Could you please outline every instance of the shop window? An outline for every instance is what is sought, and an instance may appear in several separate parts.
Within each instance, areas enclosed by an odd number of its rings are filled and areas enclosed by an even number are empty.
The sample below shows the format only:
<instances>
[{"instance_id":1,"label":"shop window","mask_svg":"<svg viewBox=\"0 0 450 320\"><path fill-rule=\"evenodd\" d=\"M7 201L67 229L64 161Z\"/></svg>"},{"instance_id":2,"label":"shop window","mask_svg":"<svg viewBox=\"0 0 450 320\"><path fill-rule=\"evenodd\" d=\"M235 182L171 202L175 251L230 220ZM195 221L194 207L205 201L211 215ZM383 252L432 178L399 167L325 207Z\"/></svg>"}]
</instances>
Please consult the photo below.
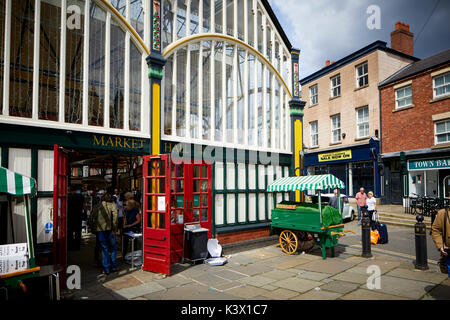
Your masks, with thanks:
<instances>
[{"instance_id":1,"label":"shop window","mask_svg":"<svg viewBox=\"0 0 450 320\"><path fill-rule=\"evenodd\" d=\"M4 74L4 50L5 40L4 42L5 36L5 11L6 1L1 1L0 4L0 74ZM2 114L3 110L3 90L0 90L0 115ZM3 77L1 77L0 80L0 88L3 88Z\"/></svg>"},{"instance_id":2,"label":"shop window","mask_svg":"<svg viewBox=\"0 0 450 320\"><path fill-rule=\"evenodd\" d=\"M368 106L357 109L357 135L358 139L367 138L369 137L369 107Z\"/></svg>"},{"instance_id":3,"label":"shop window","mask_svg":"<svg viewBox=\"0 0 450 320\"><path fill-rule=\"evenodd\" d=\"M446 73L446 74L438 76L433 79L433 92L434 98L439 98L450 95L450 73Z\"/></svg>"},{"instance_id":4,"label":"shop window","mask_svg":"<svg viewBox=\"0 0 450 320\"><path fill-rule=\"evenodd\" d=\"M174 17L173 10L171 1L163 1L162 12L162 23L161 30L162 42L163 48L167 47L169 44L173 42L173 37Z\"/></svg>"},{"instance_id":5,"label":"shop window","mask_svg":"<svg viewBox=\"0 0 450 320\"><path fill-rule=\"evenodd\" d=\"M351 178L351 187L349 191L349 195L355 195L359 190L362 186L367 192L374 191L373 163L369 161L365 162L357 162L349 164L349 181Z\"/></svg>"},{"instance_id":6,"label":"shop window","mask_svg":"<svg viewBox=\"0 0 450 320\"><path fill-rule=\"evenodd\" d=\"M109 117L110 127L113 128L123 129L124 125L124 84L125 44L125 33L115 22L111 21L110 39L111 37L110 46L110 73L109 112Z\"/></svg>"},{"instance_id":7,"label":"shop window","mask_svg":"<svg viewBox=\"0 0 450 320\"><path fill-rule=\"evenodd\" d=\"M410 85L396 90L395 92L396 96L396 108L402 108L407 107L412 105L412 86Z\"/></svg>"},{"instance_id":8,"label":"shop window","mask_svg":"<svg viewBox=\"0 0 450 320\"><path fill-rule=\"evenodd\" d=\"M133 131L141 131L141 105L142 101L141 88L141 79L140 75L142 72L142 56L140 52L134 44L134 43L130 41L130 85L129 116L129 129Z\"/></svg>"},{"instance_id":9,"label":"shop window","mask_svg":"<svg viewBox=\"0 0 450 320\"><path fill-rule=\"evenodd\" d=\"M356 67L356 87L359 88L363 87L368 85L368 63L366 62L362 64L357 66Z\"/></svg>"},{"instance_id":10,"label":"shop window","mask_svg":"<svg viewBox=\"0 0 450 320\"><path fill-rule=\"evenodd\" d=\"M337 143L341 142L341 121L340 114L338 114L331 117L331 142L333 143Z\"/></svg>"},{"instance_id":11,"label":"shop window","mask_svg":"<svg viewBox=\"0 0 450 320\"><path fill-rule=\"evenodd\" d=\"M448 120L441 122L437 122L435 125L435 143L437 144L446 143L450 142L450 120Z\"/></svg>"}]
</instances>

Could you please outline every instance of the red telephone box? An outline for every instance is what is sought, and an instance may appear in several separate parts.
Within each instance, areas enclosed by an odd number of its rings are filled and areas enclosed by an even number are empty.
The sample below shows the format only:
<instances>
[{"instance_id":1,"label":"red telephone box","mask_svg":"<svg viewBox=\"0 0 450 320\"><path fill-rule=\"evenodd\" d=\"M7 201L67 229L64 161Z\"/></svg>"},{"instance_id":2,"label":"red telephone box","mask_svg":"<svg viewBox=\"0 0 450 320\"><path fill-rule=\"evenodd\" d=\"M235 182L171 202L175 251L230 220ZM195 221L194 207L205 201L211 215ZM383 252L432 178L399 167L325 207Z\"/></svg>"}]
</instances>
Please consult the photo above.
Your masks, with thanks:
<instances>
[{"instance_id":1,"label":"red telephone box","mask_svg":"<svg viewBox=\"0 0 450 320\"><path fill-rule=\"evenodd\" d=\"M169 155L144 156L144 208L143 231L143 270L161 273L170 275L170 264L182 261L183 252L184 223L197 222L204 228L208 229L208 239L212 234L212 165L203 161L199 163L174 163Z\"/></svg>"}]
</instances>

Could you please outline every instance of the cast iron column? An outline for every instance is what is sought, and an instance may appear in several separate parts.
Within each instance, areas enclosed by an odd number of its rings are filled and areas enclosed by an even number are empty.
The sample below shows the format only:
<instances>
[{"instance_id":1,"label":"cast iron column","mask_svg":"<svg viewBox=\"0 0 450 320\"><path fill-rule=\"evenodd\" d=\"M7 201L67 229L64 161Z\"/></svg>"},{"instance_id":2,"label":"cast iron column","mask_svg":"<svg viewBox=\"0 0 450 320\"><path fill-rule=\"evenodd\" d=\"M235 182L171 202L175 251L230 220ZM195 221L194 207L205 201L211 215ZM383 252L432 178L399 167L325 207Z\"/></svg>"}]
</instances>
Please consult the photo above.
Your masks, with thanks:
<instances>
[{"instance_id":1,"label":"cast iron column","mask_svg":"<svg viewBox=\"0 0 450 320\"><path fill-rule=\"evenodd\" d=\"M366 258L370 258L372 257L371 250L371 239L370 234L371 230L370 223L370 219L368 215L367 208L368 207L362 207L361 210L363 210L363 218L361 219L362 233L362 257Z\"/></svg>"},{"instance_id":2,"label":"cast iron column","mask_svg":"<svg viewBox=\"0 0 450 320\"><path fill-rule=\"evenodd\" d=\"M149 69L150 88L151 122L151 154L156 155L161 153L160 139L161 135L161 123L160 119L161 111L161 86L163 75L163 68L167 60L161 55L161 11L160 0L151 0L152 24L152 42L150 55L146 59Z\"/></svg>"},{"instance_id":3,"label":"cast iron column","mask_svg":"<svg viewBox=\"0 0 450 320\"><path fill-rule=\"evenodd\" d=\"M299 58L300 50L296 49L292 49L291 56L292 54L292 76L293 82L292 86L293 90L293 99L289 102L291 121L291 147L293 152L292 161L292 171L294 176L302 176L303 174L302 170L303 136L303 121L304 109L306 102L301 101L300 94L299 71ZM295 194L295 201L301 201L301 194L298 190Z\"/></svg>"}]
</instances>

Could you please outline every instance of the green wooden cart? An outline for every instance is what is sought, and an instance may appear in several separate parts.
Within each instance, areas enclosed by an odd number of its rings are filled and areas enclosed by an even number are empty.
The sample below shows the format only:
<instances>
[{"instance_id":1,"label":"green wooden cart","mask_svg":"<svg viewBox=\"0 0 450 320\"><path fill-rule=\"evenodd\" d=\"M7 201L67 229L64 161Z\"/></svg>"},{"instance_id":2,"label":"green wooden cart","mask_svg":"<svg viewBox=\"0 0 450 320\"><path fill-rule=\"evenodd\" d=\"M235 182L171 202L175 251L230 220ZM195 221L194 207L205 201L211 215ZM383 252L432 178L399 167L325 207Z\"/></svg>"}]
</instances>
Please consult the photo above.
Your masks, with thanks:
<instances>
[{"instance_id":1,"label":"green wooden cart","mask_svg":"<svg viewBox=\"0 0 450 320\"><path fill-rule=\"evenodd\" d=\"M269 185L267 191L270 192L290 192L311 190L315 190L318 195L318 204L284 201L278 204L272 211L271 233L279 235L280 246L285 253L291 255L297 252L298 250L307 251L313 248L316 243L320 245L323 259L326 259L326 249L330 247L333 258L335 255L335 248L338 244L338 239L350 231L344 230L341 205L340 189L345 188L344 183L331 174L323 175L296 177L289 177L278 179ZM321 203L321 190L330 189L337 189L338 203L338 210L327 205Z\"/></svg>"}]
</instances>

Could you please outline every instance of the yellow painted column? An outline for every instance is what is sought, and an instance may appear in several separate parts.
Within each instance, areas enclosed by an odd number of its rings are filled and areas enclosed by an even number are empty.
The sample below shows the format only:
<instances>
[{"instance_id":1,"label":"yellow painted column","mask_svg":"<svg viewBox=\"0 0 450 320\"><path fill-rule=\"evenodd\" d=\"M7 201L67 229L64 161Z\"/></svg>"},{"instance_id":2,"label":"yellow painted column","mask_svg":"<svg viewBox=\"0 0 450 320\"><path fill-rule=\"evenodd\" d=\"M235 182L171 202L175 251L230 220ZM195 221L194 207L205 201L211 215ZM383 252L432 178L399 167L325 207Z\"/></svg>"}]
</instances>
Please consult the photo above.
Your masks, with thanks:
<instances>
[{"instance_id":1,"label":"yellow painted column","mask_svg":"<svg viewBox=\"0 0 450 320\"><path fill-rule=\"evenodd\" d=\"M302 134L303 134L302 122L300 119L296 119L294 123L294 160L295 168L301 168L301 163L300 152L303 151L303 138ZM295 195L295 201L299 203L302 199L301 198L301 192L296 190ZM301 176L302 174L301 169L299 169L295 171L295 175L297 176Z\"/></svg>"},{"instance_id":2,"label":"yellow painted column","mask_svg":"<svg viewBox=\"0 0 450 320\"><path fill-rule=\"evenodd\" d=\"M160 154L160 147L161 143L160 138L160 133L161 129L160 124L160 104L161 88L159 83L154 83L152 87L152 155L156 155Z\"/></svg>"}]
</instances>

